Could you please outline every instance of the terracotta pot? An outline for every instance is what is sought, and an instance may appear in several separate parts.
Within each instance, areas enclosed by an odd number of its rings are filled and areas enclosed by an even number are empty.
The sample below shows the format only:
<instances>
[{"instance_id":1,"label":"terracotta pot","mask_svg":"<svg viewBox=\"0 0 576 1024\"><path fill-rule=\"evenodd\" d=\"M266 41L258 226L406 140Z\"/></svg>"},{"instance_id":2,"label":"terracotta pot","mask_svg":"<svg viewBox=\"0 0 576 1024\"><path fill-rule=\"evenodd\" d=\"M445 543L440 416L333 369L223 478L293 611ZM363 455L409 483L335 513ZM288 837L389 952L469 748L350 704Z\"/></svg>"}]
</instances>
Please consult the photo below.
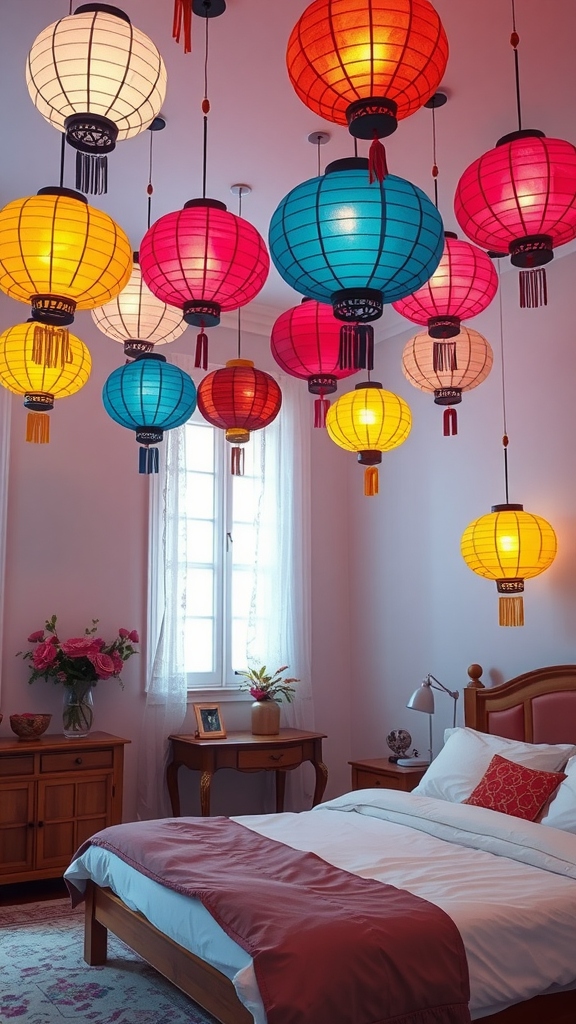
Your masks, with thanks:
<instances>
[{"instance_id":1,"label":"terracotta pot","mask_svg":"<svg viewBox=\"0 0 576 1024\"><path fill-rule=\"evenodd\" d=\"M251 730L253 735L275 735L279 733L280 721L280 705L272 699L268 700L255 701L252 705L251 712Z\"/></svg>"}]
</instances>

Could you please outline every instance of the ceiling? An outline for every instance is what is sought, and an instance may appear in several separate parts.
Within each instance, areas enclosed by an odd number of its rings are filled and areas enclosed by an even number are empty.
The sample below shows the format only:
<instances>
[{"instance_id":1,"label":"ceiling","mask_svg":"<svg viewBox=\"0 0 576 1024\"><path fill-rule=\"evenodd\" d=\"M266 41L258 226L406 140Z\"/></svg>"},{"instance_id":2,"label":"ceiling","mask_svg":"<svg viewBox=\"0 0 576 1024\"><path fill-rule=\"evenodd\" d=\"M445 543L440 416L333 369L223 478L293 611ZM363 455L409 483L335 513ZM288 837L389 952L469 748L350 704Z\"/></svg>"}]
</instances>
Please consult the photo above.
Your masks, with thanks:
<instances>
[{"instance_id":1,"label":"ceiling","mask_svg":"<svg viewBox=\"0 0 576 1024\"><path fill-rule=\"evenodd\" d=\"M242 213L267 238L269 220L278 202L293 186L317 173L317 149L306 140L316 130L329 131L332 138L320 151L322 164L353 153L352 140L344 128L321 121L304 106L291 88L285 66L285 48L291 29L307 5L307 0L227 0L226 15L210 21L208 196L224 201L237 213L237 198L229 193L233 183L249 183L253 192L244 200ZM437 114L440 207L447 229L456 227L451 201L457 181L464 168L504 134L517 128L512 53L510 45L511 5L507 0L434 0L450 41L450 58L443 86L450 100ZM204 20L193 18L193 53L186 55L171 37L172 0L118 0L133 22L153 39L163 55L168 70L168 91L163 111L168 127L154 139L153 220L201 194ZM28 95L24 74L25 57L37 33L69 11L68 0L0 0L0 94L3 98L3 144L0 159L0 205L58 181L61 136L36 111ZM548 134L576 142L575 0L516 0L525 127L538 127ZM119 144L109 162L109 194L89 199L112 215L124 228L136 249L146 225L149 132ZM389 170L411 180L432 195L431 112L424 109L402 122L387 144ZM280 311L301 300L273 269L263 290L243 315L245 326L264 334ZM388 307L378 333L392 333L405 323ZM65 183L73 187L73 152L68 148Z\"/></svg>"}]
</instances>

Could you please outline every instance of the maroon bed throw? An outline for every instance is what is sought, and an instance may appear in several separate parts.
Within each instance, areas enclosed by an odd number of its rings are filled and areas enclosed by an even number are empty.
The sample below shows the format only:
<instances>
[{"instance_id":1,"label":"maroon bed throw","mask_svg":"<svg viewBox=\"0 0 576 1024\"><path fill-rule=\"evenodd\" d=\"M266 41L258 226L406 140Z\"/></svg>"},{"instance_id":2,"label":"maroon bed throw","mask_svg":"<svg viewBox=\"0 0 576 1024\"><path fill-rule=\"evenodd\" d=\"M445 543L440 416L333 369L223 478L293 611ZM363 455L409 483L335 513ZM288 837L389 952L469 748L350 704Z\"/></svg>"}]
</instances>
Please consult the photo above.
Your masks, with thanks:
<instances>
[{"instance_id":1,"label":"maroon bed throw","mask_svg":"<svg viewBox=\"0 0 576 1024\"><path fill-rule=\"evenodd\" d=\"M314 854L298 851L262 836L227 818L180 818L113 826L99 832L79 849L77 857L91 844L103 847L154 880L185 895L199 899L227 934L251 955L269 1024L465 1024L470 1021L468 968L462 938L446 912L403 890L335 868ZM73 902L78 903L83 897L73 889Z\"/></svg>"}]
</instances>

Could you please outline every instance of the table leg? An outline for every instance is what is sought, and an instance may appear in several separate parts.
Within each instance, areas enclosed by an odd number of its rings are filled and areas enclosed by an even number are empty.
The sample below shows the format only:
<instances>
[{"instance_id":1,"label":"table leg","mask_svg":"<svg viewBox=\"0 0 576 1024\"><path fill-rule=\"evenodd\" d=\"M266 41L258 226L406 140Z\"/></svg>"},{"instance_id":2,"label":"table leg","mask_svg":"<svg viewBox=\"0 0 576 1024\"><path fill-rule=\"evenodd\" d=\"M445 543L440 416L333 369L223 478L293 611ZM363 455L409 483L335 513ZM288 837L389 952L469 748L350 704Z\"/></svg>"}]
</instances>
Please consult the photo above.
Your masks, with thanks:
<instances>
[{"instance_id":1,"label":"table leg","mask_svg":"<svg viewBox=\"0 0 576 1024\"><path fill-rule=\"evenodd\" d=\"M210 816L210 787L213 773L208 770L202 771L200 782L200 793L201 815L206 817Z\"/></svg>"},{"instance_id":2,"label":"table leg","mask_svg":"<svg viewBox=\"0 0 576 1024\"><path fill-rule=\"evenodd\" d=\"M322 801L328 778L328 771L326 765L320 761L312 761L315 770L316 780L312 806L315 806Z\"/></svg>"},{"instance_id":3,"label":"table leg","mask_svg":"<svg viewBox=\"0 0 576 1024\"><path fill-rule=\"evenodd\" d=\"M179 762L173 761L168 765L167 772L167 784L173 817L180 817L180 806L178 786L178 774Z\"/></svg>"},{"instance_id":4,"label":"table leg","mask_svg":"<svg viewBox=\"0 0 576 1024\"><path fill-rule=\"evenodd\" d=\"M276 776L276 813L282 813L284 809L285 788L286 780L286 771L276 770L275 774Z\"/></svg>"}]
</instances>

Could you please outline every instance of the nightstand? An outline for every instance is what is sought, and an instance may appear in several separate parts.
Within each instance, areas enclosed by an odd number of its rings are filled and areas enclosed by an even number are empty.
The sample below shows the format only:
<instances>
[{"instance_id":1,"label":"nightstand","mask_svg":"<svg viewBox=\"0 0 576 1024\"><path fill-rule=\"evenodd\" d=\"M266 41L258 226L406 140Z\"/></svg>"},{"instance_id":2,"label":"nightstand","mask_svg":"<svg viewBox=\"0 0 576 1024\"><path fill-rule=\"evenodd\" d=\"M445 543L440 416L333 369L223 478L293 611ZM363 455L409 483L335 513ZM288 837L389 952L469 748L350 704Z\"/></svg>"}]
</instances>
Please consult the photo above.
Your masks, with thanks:
<instances>
[{"instance_id":1,"label":"nightstand","mask_svg":"<svg viewBox=\"0 0 576 1024\"><path fill-rule=\"evenodd\" d=\"M426 767L400 767L396 764L389 762L387 757L349 762L352 768L352 790L356 790L368 788L381 788L398 790L406 792L412 791L418 784L426 771Z\"/></svg>"}]
</instances>

